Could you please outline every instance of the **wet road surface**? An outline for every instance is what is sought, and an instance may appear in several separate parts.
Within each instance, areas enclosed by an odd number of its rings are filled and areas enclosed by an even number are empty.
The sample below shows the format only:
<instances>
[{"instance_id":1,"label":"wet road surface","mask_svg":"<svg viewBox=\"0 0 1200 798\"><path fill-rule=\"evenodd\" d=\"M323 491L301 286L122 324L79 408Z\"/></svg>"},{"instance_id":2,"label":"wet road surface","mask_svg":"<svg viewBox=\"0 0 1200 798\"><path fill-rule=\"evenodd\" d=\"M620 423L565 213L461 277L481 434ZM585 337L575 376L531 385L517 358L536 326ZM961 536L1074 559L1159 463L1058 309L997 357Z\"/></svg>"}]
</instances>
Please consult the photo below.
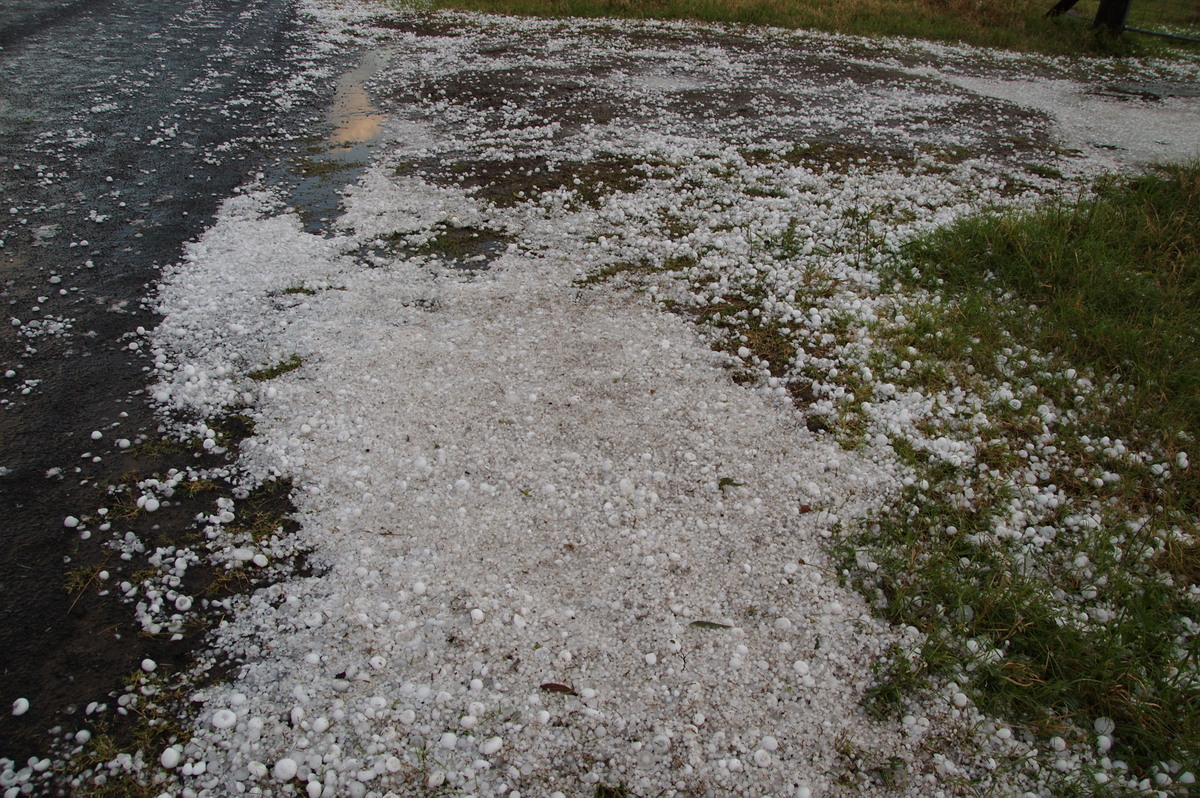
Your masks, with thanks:
<instances>
[{"instance_id":1,"label":"wet road surface","mask_svg":"<svg viewBox=\"0 0 1200 798\"><path fill-rule=\"evenodd\" d=\"M66 589L84 565L110 567L115 578L127 565L102 546L103 533L86 542L63 519L94 510L103 499L102 487L142 464L116 441L154 439L157 422L144 395L146 358L138 352L136 329L157 323L144 302L160 268L179 259L181 246L208 225L218 202L252 174L303 146L303 137L322 123L321 107L333 93L333 79L281 89L306 56L302 29L290 0L83 0L75 2L33 1L3 4L0 14L0 296L6 311L0 331L0 543L0 756L18 761L46 753L48 729L82 727L82 706L103 697L146 656L168 663L185 655L188 643L139 636L128 607L93 590ZM159 523L187 525L196 510L180 504ZM16 698L27 698L32 709L16 717L9 710Z\"/></svg>"}]
</instances>

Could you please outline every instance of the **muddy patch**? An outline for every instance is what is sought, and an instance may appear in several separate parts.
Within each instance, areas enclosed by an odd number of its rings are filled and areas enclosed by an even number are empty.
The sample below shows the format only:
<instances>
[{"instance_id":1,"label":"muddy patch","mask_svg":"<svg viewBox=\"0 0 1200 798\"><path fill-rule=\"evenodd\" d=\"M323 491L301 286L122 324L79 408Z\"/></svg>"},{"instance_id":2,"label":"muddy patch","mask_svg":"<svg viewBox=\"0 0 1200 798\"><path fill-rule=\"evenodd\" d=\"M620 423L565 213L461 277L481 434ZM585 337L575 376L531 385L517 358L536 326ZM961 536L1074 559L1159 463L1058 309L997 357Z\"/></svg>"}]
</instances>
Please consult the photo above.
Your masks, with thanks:
<instances>
[{"instance_id":1,"label":"muddy patch","mask_svg":"<svg viewBox=\"0 0 1200 798\"><path fill-rule=\"evenodd\" d=\"M483 158L431 159L403 163L395 168L398 175L415 175L435 185L460 187L477 198L497 207L512 207L523 203L536 201L545 194L562 192L569 207L597 206L603 198L618 192L633 193L651 179L663 179L671 177L674 169L666 163L612 153L602 153L589 160L556 160L543 156L520 156L501 161Z\"/></svg>"},{"instance_id":2,"label":"muddy patch","mask_svg":"<svg viewBox=\"0 0 1200 798\"><path fill-rule=\"evenodd\" d=\"M504 157L512 159L513 168L475 170L463 165L461 154L444 158L442 165L419 164L419 172L440 183L434 172L443 171L495 204L511 204L558 187L545 174L556 171L555 163L531 164L506 133L518 130L535 148L550 143L566 162L576 152L595 151L595 140L610 140L619 152L624 130L653 128L665 136L717 135L734 145L756 142L812 145L815 152L832 143L864 154L859 161L890 165L930 160L951 166L972 157L999 159L1009 165L1039 170L1058 156L1048 115L997 97L982 95L896 67L834 57L800 37L786 48L776 40L699 30L694 38L675 30L605 28L583 32L547 23L524 31L522 36L465 21L454 27L456 42L452 59L431 44L451 31L431 18L397 18L393 28L415 34L414 53L381 74L381 95L398 114L427 121L449 133L477 139L476 152L503 141ZM430 57L447 58L458 68L425 69L418 64L424 51ZM728 80L713 83L714 63L728 70ZM573 37L592 37L586 45L573 46ZM991 126L978 125L977 119L995 120Z\"/></svg>"},{"instance_id":3,"label":"muddy patch","mask_svg":"<svg viewBox=\"0 0 1200 798\"><path fill-rule=\"evenodd\" d=\"M531 71L526 68L501 68L497 69L472 69L442 77L421 76L410 84L395 89L387 95L394 103L428 105L451 103L478 116L477 122L493 130L555 125L557 137L569 136L590 125L604 125L628 115L628 109L619 96L594 83L594 79L564 70Z\"/></svg>"}]
</instances>

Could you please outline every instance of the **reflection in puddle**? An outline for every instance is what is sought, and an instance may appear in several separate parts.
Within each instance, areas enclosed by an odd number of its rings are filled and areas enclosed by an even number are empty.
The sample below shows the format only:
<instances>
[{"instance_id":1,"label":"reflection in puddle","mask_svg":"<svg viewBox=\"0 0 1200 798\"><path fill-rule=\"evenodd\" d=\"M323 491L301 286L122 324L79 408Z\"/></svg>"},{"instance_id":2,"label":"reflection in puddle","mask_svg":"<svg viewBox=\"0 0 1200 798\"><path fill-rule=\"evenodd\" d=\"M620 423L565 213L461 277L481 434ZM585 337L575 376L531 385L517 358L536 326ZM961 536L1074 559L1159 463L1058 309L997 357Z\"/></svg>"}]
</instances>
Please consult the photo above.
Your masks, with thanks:
<instances>
[{"instance_id":1,"label":"reflection in puddle","mask_svg":"<svg viewBox=\"0 0 1200 798\"><path fill-rule=\"evenodd\" d=\"M378 51L372 51L365 54L358 67L344 75L339 79L330 115L334 128L326 143L336 146L366 143L376 138L381 131L385 118L373 104L363 84L386 62L386 55Z\"/></svg>"},{"instance_id":2,"label":"reflection in puddle","mask_svg":"<svg viewBox=\"0 0 1200 798\"><path fill-rule=\"evenodd\" d=\"M362 84L356 84L345 88L339 86L333 112L338 125L328 139L328 143L335 145L365 142L375 138L380 133L384 117L371 111L375 110Z\"/></svg>"},{"instance_id":3,"label":"reflection in puddle","mask_svg":"<svg viewBox=\"0 0 1200 798\"><path fill-rule=\"evenodd\" d=\"M290 175L285 179L290 186L291 204L297 209L308 232L332 236L331 224L342 212L343 191L358 179L372 158L372 150L380 137L386 117L373 103L364 84L388 63L388 51L374 50L364 54L355 68L340 77L337 83L333 100L326 114L331 130L320 145L309 150L311 155L292 161Z\"/></svg>"}]
</instances>

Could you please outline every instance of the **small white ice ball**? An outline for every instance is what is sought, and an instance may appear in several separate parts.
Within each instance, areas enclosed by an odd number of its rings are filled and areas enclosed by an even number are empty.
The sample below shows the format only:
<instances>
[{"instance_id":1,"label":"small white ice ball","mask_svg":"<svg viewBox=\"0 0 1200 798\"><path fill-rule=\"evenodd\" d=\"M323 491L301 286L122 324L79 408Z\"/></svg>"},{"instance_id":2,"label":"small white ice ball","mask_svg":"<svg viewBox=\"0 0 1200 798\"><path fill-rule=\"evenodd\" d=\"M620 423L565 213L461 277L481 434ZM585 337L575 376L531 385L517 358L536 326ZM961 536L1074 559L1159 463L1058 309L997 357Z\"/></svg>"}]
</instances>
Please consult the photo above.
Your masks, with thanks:
<instances>
[{"instance_id":1,"label":"small white ice ball","mask_svg":"<svg viewBox=\"0 0 1200 798\"><path fill-rule=\"evenodd\" d=\"M473 622L478 624L483 622L485 615L483 611L479 608L471 609L470 615Z\"/></svg>"},{"instance_id":2,"label":"small white ice ball","mask_svg":"<svg viewBox=\"0 0 1200 798\"><path fill-rule=\"evenodd\" d=\"M760 767L768 767L771 763L771 755L765 750L759 749L753 754L753 759L756 765Z\"/></svg>"},{"instance_id":3,"label":"small white ice ball","mask_svg":"<svg viewBox=\"0 0 1200 798\"><path fill-rule=\"evenodd\" d=\"M236 725L237 719L236 713L228 709L221 709L214 712L211 722L214 727L218 729L227 729L232 728Z\"/></svg>"},{"instance_id":4,"label":"small white ice ball","mask_svg":"<svg viewBox=\"0 0 1200 798\"><path fill-rule=\"evenodd\" d=\"M184 612L190 610L193 605L193 600L190 596L184 595L178 595L174 603L177 611Z\"/></svg>"},{"instance_id":5,"label":"small white ice ball","mask_svg":"<svg viewBox=\"0 0 1200 798\"><path fill-rule=\"evenodd\" d=\"M177 746L172 746L163 751L160 757L160 763L165 769L172 770L180 764L182 757L181 749Z\"/></svg>"},{"instance_id":6,"label":"small white ice ball","mask_svg":"<svg viewBox=\"0 0 1200 798\"><path fill-rule=\"evenodd\" d=\"M483 742L479 747L480 753L485 756L490 756L498 752L501 748L503 744L503 740L498 736L494 736Z\"/></svg>"},{"instance_id":7,"label":"small white ice ball","mask_svg":"<svg viewBox=\"0 0 1200 798\"><path fill-rule=\"evenodd\" d=\"M307 783L306 792L309 798L320 798L323 791L323 785L320 781L312 780Z\"/></svg>"},{"instance_id":8,"label":"small white ice ball","mask_svg":"<svg viewBox=\"0 0 1200 798\"><path fill-rule=\"evenodd\" d=\"M774 736L769 735L764 736L760 744L763 749L769 752L775 751L779 748L779 744L777 740Z\"/></svg>"},{"instance_id":9,"label":"small white ice ball","mask_svg":"<svg viewBox=\"0 0 1200 798\"><path fill-rule=\"evenodd\" d=\"M30 707L30 703L28 699L21 697L12 702L12 716L20 716L26 713Z\"/></svg>"},{"instance_id":10,"label":"small white ice ball","mask_svg":"<svg viewBox=\"0 0 1200 798\"><path fill-rule=\"evenodd\" d=\"M143 505L143 509L150 513L155 512L160 508L160 501L154 497L147 497Z\"/></svg>"},{"instance_id":11,"label":"small white ice ball","mask_svg":"<svg viewBox=\"0 0 1200 798\"><path fill-rule=\"evenodd\" d=\"M151 659L147 658L142 660L141 665L142 670L148 673L154 672L157 668L157 663Z\"/></svg>"},{"instance_id":12,"label":"small white ice ball","mask_svg":"<svg viewBox=\"0 0 1200 798\"><path fill-rule=\"evenodd\" d=\"M294 778L298 770L298 766L295 760L289 757L284 757L276 762L272 770L273 775L277 780L286 782Z\"/></svg>"},{"instance_id":13,"label":"small white ice ball","mask_svg":"<svg viewBox=\"0 0 1200 798\"><path fill-rule=\"evenodd\" d=\"M439 747L448 750L453 750L457 744L457 735L451 732L447 732L441 735L439 742Z\"/></svg>"},{"instance_id":14,"label":"small white ice ball","mask_svg":"<svg viewBox=\"0 0 1200 798\"><path fill-rule=\"evenodd\" d=\"M74 528L79 527L80 521L77 517L73 516L67 516L64 520L64 526L67 528Z\"/></svg>"}]
</instances>

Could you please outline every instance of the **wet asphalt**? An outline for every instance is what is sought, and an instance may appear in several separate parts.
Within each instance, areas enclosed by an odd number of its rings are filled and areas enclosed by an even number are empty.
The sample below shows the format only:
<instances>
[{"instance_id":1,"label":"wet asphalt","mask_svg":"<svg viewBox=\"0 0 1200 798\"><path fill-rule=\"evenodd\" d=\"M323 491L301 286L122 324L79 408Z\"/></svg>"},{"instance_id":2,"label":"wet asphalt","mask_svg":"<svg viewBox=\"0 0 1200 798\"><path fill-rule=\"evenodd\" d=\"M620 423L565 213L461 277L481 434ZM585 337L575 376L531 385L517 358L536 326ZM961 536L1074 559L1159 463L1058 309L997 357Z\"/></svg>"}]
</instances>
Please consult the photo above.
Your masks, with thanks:
<instances>
[{"instance_id":1,"label":"wet asphalt","mask_svg":"<svg viewBox=\"0 0 1200 798\"><path fill-rule=\"evenodd\" d=\"M147 656L169 665L185 661L194 639L177 642L139 635L129 607L113 597L65 587L73 570L100 562L116 574L129 567L103 546L102 532L86 542L63 519L92 512L105 501L102 489L139 465L116 441L156 438L158 422L145 394L148 360L138 349L137 329L158 323L149 302L160 268L179 260L184 243L197 237L211 221L219 201L260 170L279 172L323 123L334 79L291 95L291 107L281 107L279 89L303 59L303 32L291 0L21 0L0 4L0 329L0 686L0 756L19 762L47 754L53 740L88 724L82 707L107 695ZM163 516L163 524L188 524L195 509L184 505ZM17 698L28 699L31 710L17 717L9 709ZM351 65L350 53L331 56L339 67Z\"/></svg>"}]
</instances>

